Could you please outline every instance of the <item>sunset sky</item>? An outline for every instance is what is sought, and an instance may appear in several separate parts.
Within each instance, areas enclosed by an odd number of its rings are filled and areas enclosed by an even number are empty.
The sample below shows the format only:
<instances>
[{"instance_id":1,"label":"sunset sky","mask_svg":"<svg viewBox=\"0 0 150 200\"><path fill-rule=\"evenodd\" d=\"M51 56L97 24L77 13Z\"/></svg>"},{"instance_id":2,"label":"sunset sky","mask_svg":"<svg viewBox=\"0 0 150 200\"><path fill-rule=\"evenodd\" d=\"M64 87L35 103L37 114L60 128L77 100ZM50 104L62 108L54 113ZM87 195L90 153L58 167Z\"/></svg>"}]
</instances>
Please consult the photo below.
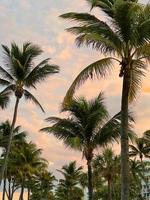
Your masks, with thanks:
<instances>
[{"instance_id":1,"label":"sunset sky","mask_svg":"<svg viewBox=\"0 0 150 200\"><path fill-rule=\"evenodd\" d=\"M81 157L80 153L69 150L64 147L62 143L50 135L39 132L39 129L47 125L44 121L44 119L50 116L58 116L61 103L66 92L71 83L79 72L86 66L104 56L98 52L85 47L78 50L74 42L74 36L64 31L64 29L72 24L62 20L58 16L66 12L73 11L80 11L85 12L89 11L86 1L82 0L12 0L0 0L0 22L1 26L0 35L0 43L9 45L13 41L20 45L26 41L31 41L41 46L44 51L43 55L41 59L49 57L51 58L51 62L60 66L60 73L51 77L44 83L40 84L37 91L33 91L45 109L46 114L41 113L41 111L32 104L22 101L19 106L19 110L17 124L22 126L22 128L28 132L28 138L36 143L38 147L43 149L43 155L49 162L50 170L56 173L55 169L59 169L62 165L74 160L77 160L79 164L85 164ZM119 71L117 65L113 72L106 80L95 80L94 82L88 81L75 95L84 95L89 99L95 97L101 91L105 92L106 104L111 116L117 113L120 109L120 101L122 80L118 76ZM150 77L149 71L143 82L141 93L137 96L137 100L132 105L136 120L135 130L139 135L146 130L150 128ZM9 108L4 111L1 111L0 120L4 121L8 119L12 119L14 104L14 99L13 97ZM2 51L0 48L0 64L3 65L3 60Z\"/></svg>"}]
</instances>

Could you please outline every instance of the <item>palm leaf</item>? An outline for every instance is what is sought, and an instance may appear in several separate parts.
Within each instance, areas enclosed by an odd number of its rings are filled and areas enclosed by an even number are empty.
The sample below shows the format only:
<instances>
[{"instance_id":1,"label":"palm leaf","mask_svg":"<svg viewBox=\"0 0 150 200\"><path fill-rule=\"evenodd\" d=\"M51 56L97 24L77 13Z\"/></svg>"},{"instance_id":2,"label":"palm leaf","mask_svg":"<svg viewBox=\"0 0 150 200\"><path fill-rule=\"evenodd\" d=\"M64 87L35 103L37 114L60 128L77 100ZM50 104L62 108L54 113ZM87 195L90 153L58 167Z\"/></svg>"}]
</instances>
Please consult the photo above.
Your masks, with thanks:
<instances>
[{"instance_id":1,"label":"palm leaf","mask_svg":"<svg viewBox=\"0 0 150 200\"><path fill-rule=\"evenodd\" d=\"M6 92L0 93L0 106L2 109L6 108L10 100L9 96L10 94L10 92L8 91Z\"/></svg>"},{"instance_id":2,"label":"palm leaf","mask_svg":"<svg viewBox=\"0 0 150 200\"><path fill-rule=\"evenodd\" d=\"M0 85L7 86L11 84L10 82L4 79L1 79L0 77Z\"/></svg>"},{"instance_id":3,"label":"palm leaf","mask_svg":"<svg viewBox=\"0 0 150 200\"><path fill-rule=\"evenodd\" d=\"M10 73L8 73L5 69L0 66L0 73L2 76L10 81L13 81L14 79Z\"/></svg>"},{"instance_id":4,"label":"palm leaf","mask_svg":"<svg viewBox=\"0 0 150 200\"><path fill-rule=\"evenodd\" d=\"M32 100L32 101L35 105L39 106L42 111L45 112L43 108L36 98L28 91L26 90L24 90L24 96L26 100Z\"/></svg>"},{"instance_id":5,"label":"palm leaf","mask_svg":"<svg viewBox=\"0 0 150 200\"><path fill-rule=\"evenodd\" d=\"M49 59L47 59L43 61L39 64L30 72L26 78L25 85L28 87L35 87L35 84L43 80L50 75L52 75L59 72L59 67L56 65L49 65L48 63Z\"/></svg>"},{"instance_id":6,"label":"palm leaf","mask_svg":"<svg viewBox=\"0 0 150 200\"><path fill-rule=\"evenodd\" d=\"M144 62L140 60L134 60L132 61L131 72L130 70L131 76L130 84L129 99L131 103L134 99L136 99L137 92L138 92L141 87L142 82L142 78L145 76L146 68L145 62Z\"/></svg>"},{"instance_id":7,"label":"palm leaf","mask_svg":"<svg viewBox=\"0 0 150 200\"><path fill-rule=\"evenodd\" d=\"M80 72L80 73L73 82L69 89L70 90L68 90L63 102L64 107L70 102L75 91L78 88L88 79L92 79L101 77L105 77L111 71L112 67L112 63L111 58L108 57L97 61L87 67Z\"/></svg>"}]
</instances>

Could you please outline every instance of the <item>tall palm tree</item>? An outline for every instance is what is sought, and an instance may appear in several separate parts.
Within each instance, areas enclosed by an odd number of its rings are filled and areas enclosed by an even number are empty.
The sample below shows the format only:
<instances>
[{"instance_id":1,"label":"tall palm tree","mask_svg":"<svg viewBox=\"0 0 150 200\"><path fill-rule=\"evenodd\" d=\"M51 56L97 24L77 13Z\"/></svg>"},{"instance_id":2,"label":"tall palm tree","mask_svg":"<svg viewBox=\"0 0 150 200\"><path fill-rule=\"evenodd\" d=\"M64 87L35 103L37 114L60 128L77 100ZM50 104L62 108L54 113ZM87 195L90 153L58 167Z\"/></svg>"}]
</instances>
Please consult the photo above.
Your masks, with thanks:
<instances>
[{"instance_id":1,"label":"tall palm tree","mask_svg":"<svg viewBox=\"0 0 150 200\"><path fill-rule=\"evenodd\" d=\"M122 185L121 190L122 195L121 200L128 200L129 196L129 153L128 130L128 103L134 99L139 88L147 66L147 60L149 63L150 57L150 20L149 22L150 14L150 4L142 5L136 1L126 1L122 0L118 2L117 0L112 1L110 0L86 0L92 8L97 7L103 12L107 20L99 18L88 13L68 13L61 15L61 18L75 21L79 24L68 29L68 31L76 35L77 35L76 42L79 47L84 44L87 46L91 46L106 56L106 57L99 60L91 64L81 71L70 87L64 100L64 104L68 104L76 89L81 85L89 78L93 79L95 78L104 77L111 71L114 64L118 63L120 72L119 75L123 80L122 92L121 109L122 116L121 123L121 181Z\"/></svg>"},{"instance_id":2,"label":"tall palm tree","mask_svg":"<svg viewBox=\"0 0 150 200\"><path fill-rule=\"evenodd\" d=\"M62 110L69 112L69 117L65 118L51 117L46 120L49 122L54 123L52 126L41 129L46 132L51 133L59 139L64 141L66 145L74 149L82 152L87 161L88 171L88 180L89 200L92 200L93 196L92 170L91 162L92 162L94 151L96 148L104 146L111 142L115 141L119 138L120 134L120 113L116 115L110 119L108 112L104 103L103 93L100 93L96 98L88 102L85 98L73 99L70 105Z\"/></svg>"},{"instance_id":3,"label":"tall palm tree","mask_svg":"<svg viewBox=\"0 0 150 200\"><path fill-rule=\"evenodd\" d=\"M97 155L93 161L93 166L95 170L98 170L99 174L107 181L108 191L108 200L112 200L113 199L112 188L113 190L113 185L114 181L119 174L120 168L120 158L113 153L112 149L108 148L105 148L101 155Z\"/></svg>"},{"instance_id":4,"label":"tall palm tree","mask_svg":"<svg viewBox=\"0 0 150 200\"><path fill-rule=\"evenodd\" d=\"M5 162L0 175L2 180L4 173L5 168L10 150L12 138L13 138L13 131L17 117L18 106L20 99L24 96L26 100L31 100L44 111L44 110L40 104L37 100L27 89L33 88L36 89L36 85L40 82L41 82L50 75L52 75L59 72L59 68L58 66L49 64L49 58L42 61L39 64L35 65L34 60L43 52L39 46L28 42L27 42L23 44L22 48L19 48L16 43L12 43L10 48L4 45L2 45L5 62L5 64L4 68L0 66L0 72L1 76L0 80L0 84L7 87L1 92L1 94L5 94L7 92L11 92L15 94L16 100L13 118L11 126L11 130L8 142L7 152L5 156Z\"/></svg>"}]
</instances>

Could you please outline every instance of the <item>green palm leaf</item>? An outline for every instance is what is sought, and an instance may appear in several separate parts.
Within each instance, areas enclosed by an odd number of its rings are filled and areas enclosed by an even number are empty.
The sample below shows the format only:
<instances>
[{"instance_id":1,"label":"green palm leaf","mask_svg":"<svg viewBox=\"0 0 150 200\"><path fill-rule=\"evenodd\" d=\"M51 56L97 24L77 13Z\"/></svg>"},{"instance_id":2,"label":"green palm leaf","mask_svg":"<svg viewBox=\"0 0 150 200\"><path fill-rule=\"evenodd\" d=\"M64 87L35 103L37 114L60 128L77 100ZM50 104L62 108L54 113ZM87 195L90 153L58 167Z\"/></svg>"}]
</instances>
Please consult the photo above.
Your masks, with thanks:
<instances>
[{"instance_id":1,"label":"green palm leaf","mask_svg":"<svg viewBox=\"0 0 150 200\"><path fill-rule=\"evenodd\" d=\"M66 96L65 96L63 104L64 104L64 106L68 104L70 101L76 89L80 86L88 79L92 79L102 77L104 77L111 72L109 71L112 70L112 62L111 58L107 57L109 58L100 59L102 60L97 61L94 63L90 65L80 72L80 73L76 78L72 84L67 92Z\"/></svg>"},{"instance_id":2,"label":"green palm leaf","mask_svg":"<svg viewBox=\"0 0 150 200\"><path fill-rule=\"evenodd\" d=\"M40 107L40 109L44 112L45 112L43 108L36 98L28 91L26 90L24 90L24 96L26 100L31 100L33 103L39 107Z\"/></svg>"}]
</instances>

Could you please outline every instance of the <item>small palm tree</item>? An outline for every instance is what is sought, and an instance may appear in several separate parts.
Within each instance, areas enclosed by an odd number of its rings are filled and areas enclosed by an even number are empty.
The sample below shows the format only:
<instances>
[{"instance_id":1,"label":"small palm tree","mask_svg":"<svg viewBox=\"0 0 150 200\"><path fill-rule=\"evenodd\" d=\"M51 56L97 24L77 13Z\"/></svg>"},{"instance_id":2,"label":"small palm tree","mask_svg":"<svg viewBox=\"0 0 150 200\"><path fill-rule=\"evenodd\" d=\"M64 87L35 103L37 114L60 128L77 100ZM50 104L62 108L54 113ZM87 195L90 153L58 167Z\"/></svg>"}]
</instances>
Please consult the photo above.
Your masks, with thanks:
<instances>
[{"instance_id":1,"label":"small palm tree","mask_svg":"<svg viewBox=\"0 0 150 200\"><path fill-rule=\"evenodd\" d=\"M113 199L112 190L113 187L112 187L116 178L119 174L120 168L120 158L117 156L115 156L112 150L112 149L107 148L106 150L105 148L101 155L97 155L93 161L93 167L100 175L101 176L107 181L108 191L108 200L112 200Z\"/></svg>"},{"instance_id":2,"label":"small palm tree","mask_svg":"<svg viewBox=\"0 0 150 200\"><path fill-rule=\"evenodd\" d=\"M9 163L11 165L14 167L18 175L17 178L18 183L21 185L20 200L24 200L23 199L24 190L26 186L26 181L30 180L31 179L33 175L38 174L42 167L46 168L48 164L46 160L42 158L41 157L41 149L37 149L37 148L35 144L31 142L29 143L26 142L19 146L19 147L17 146L10 152Z\"/></svg>"},{"instance_id":3,"label":"small palm tree","mask_svg":"<svg viewBox=\"0 0 150 200\"><path fill-rule=\"evenodd\" d=\"M0 73L2 78L0 78L0 84L7 87L0 93L4 94L8 92L14 93L16 100L13 118L11 126L11 130L8 142L7 152L5 156L5 162L0 174L1 178L2 179L10 150L12 138L13 138L13 131L17 117L18 106L20 99L24 96L26 100L30 100L32 101L44 111L44 110L40 104L37 100L27 89L34 88L34 90L39 82L43 82L44 79L50 75L52 75L59 72L59 70L58 66L49 64L49 58L44 60L38 64L36 65L35 66L34 60L43 52L39 46L26 42L28 43L24 43L22 48L19 48L16 43L12 43L10 50L7 46L3 45L2 45L5 62L5 64L4 68L0 66Z\"/></svg>"},{"instance_id":4,"label":"small palm tree","mask_svg":"<svg viewBox=\"0 0 150 200\"><path fill-rule=\"evenodd\" d=\"M74 149L82 152L87 161L88 171L88 180L89 200L93 199L93 193L92 172L92 168L91 163L93 158L94 150L99 147L105 146L109 143L116 141L120 136L120 113L114 116L113 118L109 119L109 115L104 103L103 93L100 93L97 98L90 101L88 101L84 98L74 99L70 105L62 110L69 112L69 117L64 119L56 117L51 117L46 120L55 124L54 125L41 129L43 131L54 134L57 138L64 141L65 145Z\"/></svg>"},{"instance_id":5,"label":"small palm tree","mask_svg":"<svg viewBox=\"0 0 150 200\"><path fill-rule=\"evenodd\" d=\"M9 121L7 121L0 124L0 146L3 150L2 157L4 156L6 152L8 139L11 129L11 125ZM20 145L25 142L26 137L26 133L25 131L21 131L21 127L19 126L18 126L14 128L13 133L14 136L12 142L12 149L15 145L16 146ZM3 198L1 199L5 200L6 188L6 179L8 178L7 173L7 171L11 171L7 169L6 168L5 173L3 180L4 184L3 185ZM10 200L13 195L13 191L11 195L9 191L9 198L10 198ZM1 161L3 165L4 160L2 159Z\"/></svg>"},{"instance_id":6,"label":"small palm tree","mask_svg":"<svg viewBox=\"0 0 150 200\"><path fill-rule=\"evenodd\" d=\"M143 160L144 156L146 158L150 158L150 147L147 142L147 141L144 136L140 138L136 138L135 143L135 145L130 145L129 148L130 146L129 156L132 157L137 157L137 155L140 159L142 166L143 164Z\"/></svg>"},{"instance_id":7,"label":"small palm tree","mask_svg":"<svg viewBox=\"0 0 150 200\"><path fill-rule=\"evenodd\" d=\"M7 120L6 122L2 122L0 125L0 147L4 148L5 150L3 151L6 151L7 147L8 139L10 134L11 128L11 123ZM13 133L13 137L14 135L12 142L15 145L17 145L17 143L21 143L25 142L26 137L27 133L25 131L21 131L21 126L18 126L14 128Z\"/></svg>"},{"instance_id":8,"label":"small palm tree","mask_svg":"<svg viewBox=\"0 0 150 200\"><path fill-rule=\"evenodd\" d=\"M46 200L53 199L53 195L54 181L56 181L56 180L53 174L47 171L48 170L43 170L41 173L41 169L38 174L36 176L32 177L32 182L31 179L29 179L27 184L31 190L31 194L31 196L29 192L30 190L28 190L28 200L41 200L43 198Z\"/></svg>"},{"instance_id":9,"label":"small palm tree","mask_svg":"<svg viewBox=\"0 0 150 200\"><path fill-rule=\"evenodd\" d=\"M104 14L107 20L103 18L101 19L89 13L76 13L72 12L61 15L61 18L75 21L78 23L76 26L66 29L70 32L77 35L76 42L79 47L83 45L90 46L105 55L106 57L99 60L91 64L81 71L72 84L68 91L64 100L64 104L68 104L76 89L88 79L93 79L107 76L112 70L112 68L116 62L119 64L118 68L120 71L119 76L123 78L121 109L122 114L121 121L122 125L121 126L121 171L122 187L121 191L122 195L121 200L128 200L129 196L129 152L128 129L128 104L135 99L137 91L140 87L142 79L145 74L147 63L150 59L150 20L149 22L150 14L150 5L140 5L137 1L97 0L86 0L89 4L91 8L99 8Z\"/></svg>"},{"instance_id":10,"label":"small palm tree","mask_svg":"<svg viewBox=\"0 0 150 200\"><path fill-rule=\"evenodd\" d=\"M83 171L82 173L83 168L81 166L79 167L76 166L76 162L75 161L68 164L69 165L64 165L61 170L57 170L63 175L64 178L59 180L59 185L58 187L62 189L64 193L64 198L68 200L75 200L78 192L78 195L80 196L79 194L82 193L81 197L82 195L83 197L83 193L80 187L79 188L81 178L83 175ZM76 192L77 190L77 194Z\"/></svg>"}]
</instances>

